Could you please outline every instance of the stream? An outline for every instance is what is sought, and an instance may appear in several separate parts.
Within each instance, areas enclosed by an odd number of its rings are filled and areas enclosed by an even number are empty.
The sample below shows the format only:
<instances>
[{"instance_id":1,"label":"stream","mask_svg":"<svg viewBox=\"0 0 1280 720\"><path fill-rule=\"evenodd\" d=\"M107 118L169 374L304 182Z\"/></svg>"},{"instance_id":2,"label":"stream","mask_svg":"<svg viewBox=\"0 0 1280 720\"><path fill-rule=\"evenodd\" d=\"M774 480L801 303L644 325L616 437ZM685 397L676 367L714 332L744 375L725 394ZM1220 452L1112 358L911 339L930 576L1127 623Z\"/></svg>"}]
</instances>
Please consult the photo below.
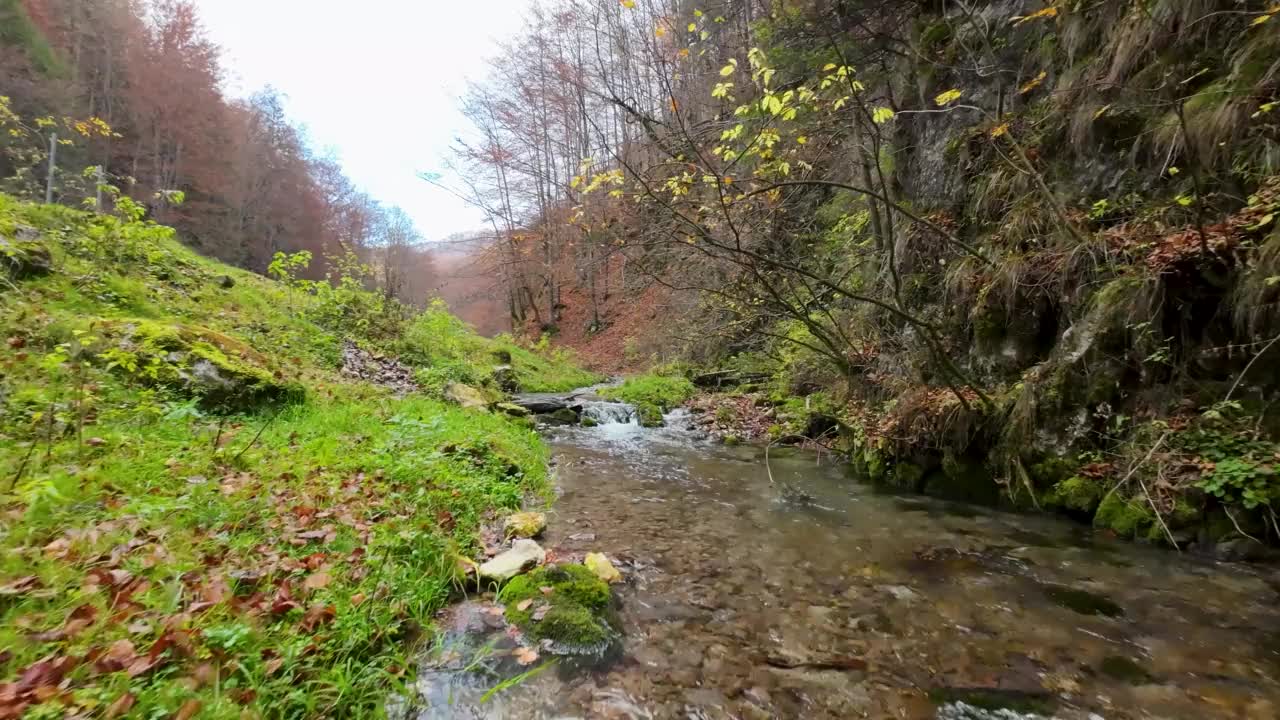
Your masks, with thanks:
<instances>
[{"instance_id":1,"label":"stream","mask_svg":"<svg viewBox=\"0 0 1280 720\"><path fill-rule=\"evenodd\" d=\"M600 425L547 427L559 495L542 545L561 559L599 550L613 559L627 579L616 587L625 637L619 655L593 668L547 667L497 693L494 684L528 668L474 659L475 644L441 645L424 663L418 689L425 701L409 715L424 720L439 718L920 718L962 719L1280 718L1280 611L1272 568L1225 564L1107 538L1057 518L1016 514L880 492L849 477L839 460L794 450L763 449L725 446L698 438L683 410L669 415L666 428L642 429L623 405L588 402L582 410ZM473 601L454 609L444 624L459 633L501 635L499 622Z\"/></svg>"}]
</instances>

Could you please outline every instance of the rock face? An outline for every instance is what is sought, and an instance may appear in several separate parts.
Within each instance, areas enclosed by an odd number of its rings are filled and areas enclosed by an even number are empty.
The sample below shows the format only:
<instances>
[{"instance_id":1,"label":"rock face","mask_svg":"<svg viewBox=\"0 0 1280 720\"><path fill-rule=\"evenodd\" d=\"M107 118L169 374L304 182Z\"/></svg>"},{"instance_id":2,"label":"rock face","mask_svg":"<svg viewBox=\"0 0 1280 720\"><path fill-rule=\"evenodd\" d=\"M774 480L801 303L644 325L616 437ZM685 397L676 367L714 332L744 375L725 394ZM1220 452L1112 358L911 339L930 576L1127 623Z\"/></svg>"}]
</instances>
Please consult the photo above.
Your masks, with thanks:
<instances>
[{"instance_id":1,"label":"rock face","mask_svg":"<svg viewBox=\"0 0 1280 720\"><path fill-rule=\"evenodd\" d=\"M39 233L29 228L19 228L15 238L0 236L0 268L12 278L19 280L46 274L52 271L52 257L47 247L39 241Z\"/></svg>"},{"instance_id":2,"label":"rock face","mask_svg":"<svg viewBox=\"0 0 1280 720\"><path fill-rule=\"evenodd\" d=\"M547 519L545 514L538 512L520 512L507 517L504 523L504 532L508 537L525 538L532 538L541 534L547 528Z\"/></svg>"},{"instance_id":3,"label":"rock face","mask_svg":"<svg viewBox=\"0 0 1280 720\"><path fill-rule=\"evenodd\" d=\"M482 580L503 583L540 564L545 561L546 553L537 543L529 539L518 539L513 544L512 548L487 561L479 567L479 574Z\"/></svg>"},{"instance_id":4,"label":"rock face","mask_svg":"<svg viewBox=\"0 0 1280 720\"><path fill-rule=\"evenodd\" d=\"M464 408L486 409L488 404L484 395L479 389L460 383L450 383L445 388L444 392L446 399Z\"/></svg>"},{"instance_id":5,"label":"rock face","mask_svg":"<svg viewBox=\"0 0 1280 720\"><path fill-rule=\"evenodd\" d=\"M393 358L375 354L361 348L354 342L349 340L344 342L343 351L343 364L341 372L343 376L358 379L385 386L401 394L407 394L419 390L412 369Z\"/></svg>"}]
</instances>

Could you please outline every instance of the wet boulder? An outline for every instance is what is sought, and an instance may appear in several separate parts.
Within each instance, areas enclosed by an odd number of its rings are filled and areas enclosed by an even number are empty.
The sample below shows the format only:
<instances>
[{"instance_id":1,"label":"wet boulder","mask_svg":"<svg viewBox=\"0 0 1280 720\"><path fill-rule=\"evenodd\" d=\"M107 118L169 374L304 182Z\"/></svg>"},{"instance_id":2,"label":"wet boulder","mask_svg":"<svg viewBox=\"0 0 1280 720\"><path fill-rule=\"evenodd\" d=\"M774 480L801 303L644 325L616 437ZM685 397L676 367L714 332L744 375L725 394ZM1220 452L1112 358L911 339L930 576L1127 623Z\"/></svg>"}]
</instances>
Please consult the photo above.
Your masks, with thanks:
<instances>
[{"instance_id":1,"label":"wet boulder","mask_svg":"<svg viewBox=\"0 0 1280 720\"><path fill-rule=\"evenodd\" d=\"M512 548L499 554L481 565L478 570L481 580L500 583L509 581L545 561L546 554L542 547L531 539L517 539L513 544Z\"/></svg>"}]
</instances>

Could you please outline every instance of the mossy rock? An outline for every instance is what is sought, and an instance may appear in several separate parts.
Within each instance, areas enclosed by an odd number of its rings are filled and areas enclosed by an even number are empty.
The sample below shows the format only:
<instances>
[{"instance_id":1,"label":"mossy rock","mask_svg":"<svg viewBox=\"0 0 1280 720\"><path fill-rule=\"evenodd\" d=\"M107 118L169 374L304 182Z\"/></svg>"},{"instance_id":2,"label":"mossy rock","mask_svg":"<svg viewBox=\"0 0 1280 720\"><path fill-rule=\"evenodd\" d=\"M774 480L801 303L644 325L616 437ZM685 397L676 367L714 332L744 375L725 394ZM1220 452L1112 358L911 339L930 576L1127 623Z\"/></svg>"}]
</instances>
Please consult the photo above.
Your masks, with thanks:
<instances>
[{"instance_id":1,"label":"mossy rock","mask_svg":"<svg viewBox=\"0 0 1280 720\"><path fill-rule=\"evenodd\" d=\"M662 427L664 424L662 408L655 404L642 402L636 404L636 410L641 426L648 428Z\"/></svg>"},{"instance_id":2,"label":"mossy rock","mask_svg":"<svg viewBox=\"0 0 1280 720\"><path fill-rule=\"evenodd\" d=\"M267 358L242 341L201 326L138 320L120 321L110 320L100 325L104 346L96 351L98 358L119 371L141 382L164 386L200 400L201 405L209 410L235 412L249 411L266 404L300 402L305 396L305 390L298 384L279 380Z\"/></svg>"},{"instance_id":3,"label":"mossy rock","mask_svg":"<svg viewBox=\"0 0 1280 720\"><path fill-rule=\"evenodd\" d=\"M1102 484L1096 480L1080 476L1072 476L1055 484L1051 492L1046 496L1046 504L1052 507L1093 515L1106 492Z\"/></svg>"},{"instance_id":4,"label":"mossy rock","mask_svg":"<svg viewBox=\"0 0 1280 720\"><path fill-rule=\"evenodd\" d=\"M926 472L924 467L918 464L907 461L898 461L893 463L883 475L883 481L886 486L901 490L913 492L923 492Z\"/></svg>"},{"instance_id":5,"label":"mossy rock","mask_svg":"<svg viewBox=\"0 0 1280 720\"><path fill-rule=\"evenodd\" d=\"M574 410L570 408L560 408L545 415L545 418L552 421L565 424L577 424L579 421L579 414Z\"/></svg>"},{"instance_id":6,"label":"mossy rock","mask_svg":"<svg viewBox=\"0 0 1280 720\"><path fill-rule=\"evenodd\" d=\"M582 427L594 427L598 426L598 422L595 418L588 416L582 416L580 423Z\"/></svg>"},{"instance_id":7,"label":"mossy rock","mask_svg":"<svg viewBox=\"0 0 1280 720\"><path fill-rule=\"evenodd\" d=\"M52 256L48 248L37 239L38 235L28 228L19 228L16 238L0 236L0 269L11 278L17 280L48 274L53 268Z\"/></svg>"},{"instance_id":8,"label":"mossy rock","mask_svg":"<svg viewBox=\"0 0 1280 720\"><path fill-rule=\"evenodd\" d=\"M1139 498L1122 498L1119 493L1113 492L1101 501L1094 516L1094 527L1109 529L1124 537L1135 538L1148 535L1158 524L1151 508Z\"/></svg>"},{"instance_id":9,"label":"mossy rock","mask_svg":"<svg viewBox=\"0 0 1280 720\"><path fill-rule=\"evenodd\" d=\"M578 564L547 565L511 580L503 589L500 596L507 609L506 617L532 639L549 641L551 654L600 656L606 653L620 638L611 588L586 567Z\"/></svg>"}]
</instances>

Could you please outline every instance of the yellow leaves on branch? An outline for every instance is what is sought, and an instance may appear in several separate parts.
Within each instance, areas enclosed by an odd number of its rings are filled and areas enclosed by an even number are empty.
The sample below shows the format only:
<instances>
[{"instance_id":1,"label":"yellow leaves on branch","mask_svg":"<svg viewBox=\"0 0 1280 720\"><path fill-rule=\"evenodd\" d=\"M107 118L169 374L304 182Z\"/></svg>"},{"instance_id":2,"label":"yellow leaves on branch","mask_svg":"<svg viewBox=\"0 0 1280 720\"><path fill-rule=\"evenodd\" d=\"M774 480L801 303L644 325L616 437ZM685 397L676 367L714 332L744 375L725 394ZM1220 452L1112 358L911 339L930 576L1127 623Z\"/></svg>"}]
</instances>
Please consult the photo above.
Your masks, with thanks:
<instances>
[{"instance_id":1,"label":"yellow leaves on branch","mask_svg":"<svg viewBox=\"0 0 1280 720\"><path fill-rule=\"evenodd\" d=\"M620 0L620 4L625 8L630 9L634 9L636 4L634 0Z\"/></svg>"},{"instance_id":2,"label":"yellow leaves on branch","mask_svg":"<svg viewBox=\"0 0 1280 720\"><path fill-rule=\"evenodd\" d=\"M892 109L885 107L876 107L872 113L872 119L875 124L884 124L895 117L895 113Z\"/></svg>"},{"instance_id":3,"label":"yellow leaves on branch","mask_svg":"<svg viewBox=\"0 0 1280 720\"><path fill-rule=\"evenodd\" d=\"M1019 93L1024 95L1030 92L1043 83L1047 76L1047 71L1041 71L1038 76L1020 87Z\"/></svg>"},{"instance_id":4,"label":"yellow leaves on branch","mask_svg":"<svg viewBox=\"0 0 1280 720\"><path fill-rule=\"evenodd\" d=\"M935 98L935 103L940 107L944 107L956 101L962 96L962 92L958 89L952 89L939 94Z\"/></svg>"},{"instance_id":5,"label":"yellow leaves on branch","mask_svg":"<svg viewBox=\"0 0 1280 720\"><path fill-rule=\"evenodd\" d=\"M1279 13L1280 15L1280 4L1278 4L1273 6L1262 14L1254 19L1250 24L1251 27L1256 27L1268 22Z\"/></svg>"},{"instance_id":6,"label":"yellow leaves on branch","mask_svg":"<svg viewBox=\"0 0 1280 720\"><path fill-rule=\"evenodd\" d=\"M1015 17L1012 20L1015 26L1032 20L1043 19L1050 19L1058 16L1060 10L1055 6L1051 5L1028 15Z\"/></svg>"}]
</instances>

